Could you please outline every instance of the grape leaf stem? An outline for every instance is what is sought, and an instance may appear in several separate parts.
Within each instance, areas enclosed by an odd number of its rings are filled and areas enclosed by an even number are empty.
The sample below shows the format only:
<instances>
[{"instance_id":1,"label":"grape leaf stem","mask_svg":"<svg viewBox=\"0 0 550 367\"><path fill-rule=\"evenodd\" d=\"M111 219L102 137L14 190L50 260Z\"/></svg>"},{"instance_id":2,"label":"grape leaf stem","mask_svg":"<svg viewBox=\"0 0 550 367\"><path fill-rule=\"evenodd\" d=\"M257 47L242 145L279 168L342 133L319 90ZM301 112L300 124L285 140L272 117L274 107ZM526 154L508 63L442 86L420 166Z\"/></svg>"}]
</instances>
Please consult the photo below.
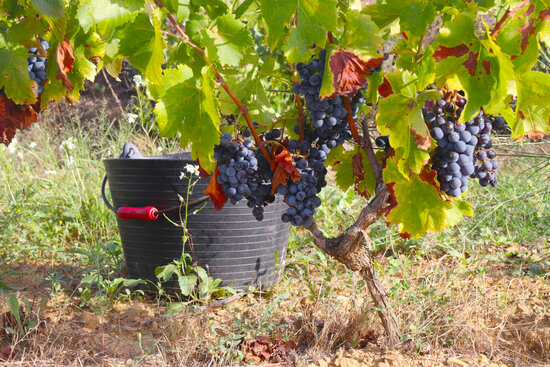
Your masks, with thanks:
<instances>
[{"instance_id":1,"label":"grape leaf stem","mask_svg":"<svg viewBox=\"0 0 550 367\"><path fill-rule=\"evenodd\" d=\"M203 50L192 42L189 37L181 27L175 18L169 13L167 13L167 17L170 22L177 32L180 40L186 43L197 52L197 53L205 62L213 72L217 81L232 99L242 113L253 136L255 142L270 165L272 161L271 157L263 145L249 115L247 106L244 105L229 87L222 76L210 61ZM164 8L164 5L161 0L154 0L155 4L160 8Z\"/></svg>"}]
</instances>

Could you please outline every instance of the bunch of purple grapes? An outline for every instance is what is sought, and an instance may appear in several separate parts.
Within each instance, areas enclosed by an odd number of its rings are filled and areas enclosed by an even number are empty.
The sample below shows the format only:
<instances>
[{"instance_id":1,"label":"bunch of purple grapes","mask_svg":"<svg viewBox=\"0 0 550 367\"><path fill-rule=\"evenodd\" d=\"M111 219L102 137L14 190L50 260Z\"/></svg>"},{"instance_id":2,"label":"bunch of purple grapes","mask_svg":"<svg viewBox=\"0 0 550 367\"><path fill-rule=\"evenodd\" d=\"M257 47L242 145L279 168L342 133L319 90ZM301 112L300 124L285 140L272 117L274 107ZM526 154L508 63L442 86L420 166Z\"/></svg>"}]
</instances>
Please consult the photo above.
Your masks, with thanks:
<instances>
[{"instance_id":1,"label":"bunch of purple grapes","mask_svg":"<svg viewBox=\"0 0 550 367\"><path fill-rule=\"evenodd\" d=\"M327 170L323 163L326 158L323 150L311 146L307 149L308 153L307 159L303 156L296 154L293 158L295 167L299 171L301 176L299 180L295 182L289 179L286 186L281 185L278 189L278 193L285 196L284 201L289 207L282 217L283 222L289 222L296 226L310 227L313 222L313 217L321 204L321 200L317 195L327 183L325 178Z\"/></svg>"},{"instance_id":2,"label":"bunch of purple grapes","mask_svg":"<svg viewBox=\"0 0 550 367\"><path fill-rule=\"evenodd\" d=\"M326 54L326 50L322 50L319 55L319 59L314 59L307 64L303 63L297 63L296 68L301 79L301 83L293 86L293 93L304 96L311 120L311 126L308 122L304 137L306 141L310 143L317 142L318 147L327 154L334 148L352 138L346 118L347 112L343 105L342 98L338 95L332 98L321 100L319 95L323 77ZM357 102L362 98L362 94L354 101L352 98L352 111L358 111ZM298 124L295 128L295 133L300 133Z\"/></svg>"},{"instance_id":3,"label":"bunch of purple grapes","mask_svg":"<svg viewBox=\"0 0 550 367\"><path fill-rule=\"evenodd\" d=\"M30 79L36 82L38 86L38 94L42 93L44 89L43 84L47 76L46 74L46 70L48 63L46 58L39 55L38 48L34 47L29 50L29 53L33 55L27 58L27 65ZM49 44L47 40L40 39L43 48L47 51L49 48Z\"/></svg>"},{"instance_id":4,"label":"bunch of purple grapes","mask_svg":"<svg viewBox=\"0 0 550 367\"><path fill-rule=\"evenodd\" d=\"M480 185L484 187L490 185L494 187L497 185L498 181L496 177L496 172L499 166L498 162L495 160L496 156L496 152L490 148L492 148L491 133L494 127L491 122L492 118L488 116L484 116L482 112L469 123L478 131L478 142L474 153L475 167L475 171L472 176L479 180Z\"/></svg>"},{"instance_id":5,"label":"bunch of purple grapes","mask_svg":"<svg viewBox=\"0 0 550 367\"><path fill-rule=\"evenodd\" d=\"M245 197L250 197L253 192L257 192L259 189L257 178L258 162L254 150L250 149L254 143L248 140L241 142L232 141L232 136L228 133L223 133L220 138L220 144L215 146L214 150L214 154L220 174L217 179L218 183L222 185L222 189L232 204L236 204ZM263 219L263 208L259 207L254 207L253 212L254 216L259 220Z\"/></svg>"},{"instance_id":6,"label":"bunch of purple grapes","mask_svg":"<svg viewBox=\"0 0 550 367\"><path fill-rule=\"evenodd\" d=\"M437 141L437 146L432 155L432 166L437 172L441 190L450 196L456 197L466 191L470 178L478 178L482 186L491 185L495 186L497 182L495 172L499 164L494 160L496 153L492 150L486 152L482 149L489 149L492 145L490 138L492 127L490 122L485 122L482 111L475 119L462 124L457 123L467 101L464 97L458 97L455 102L439 99L431 109L423 108L424 119L430 128L431 136Z\"/></svg>"}]
</instances>

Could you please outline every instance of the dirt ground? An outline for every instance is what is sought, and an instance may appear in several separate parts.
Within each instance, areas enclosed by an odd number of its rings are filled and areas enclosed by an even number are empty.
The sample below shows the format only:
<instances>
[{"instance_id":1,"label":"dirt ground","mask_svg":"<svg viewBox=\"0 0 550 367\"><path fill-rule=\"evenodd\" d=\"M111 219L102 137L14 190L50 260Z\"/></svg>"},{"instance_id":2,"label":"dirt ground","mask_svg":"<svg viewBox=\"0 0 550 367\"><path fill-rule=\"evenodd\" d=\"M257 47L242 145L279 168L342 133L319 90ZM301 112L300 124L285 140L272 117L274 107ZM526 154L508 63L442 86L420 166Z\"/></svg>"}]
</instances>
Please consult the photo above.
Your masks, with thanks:
<instances>
[{"instance_id":1,"label":"dirt ground","mask_svg":"<svg viewBox=\"0 0 550 367\"><path fill-rule=\"evenodd\" d=\"M379 321L372 309L367 308L369 301L365 294L355 297L353 289L344 289L332 299L311 300L303 283L279 283L268 296L247 295L222 307L198 307L167 316L165 304L155 299L136 299L112 303L104 308L80 307L79 298L64 291L53 296L44 290L47 286L46 276L60 267L54 265L11 264L5 271L17 274L4 280L10 288L18 290L16 294L29 300L30 310L23 318L36 321L38 326L17 340L3 331L10 325L5 294L0 295L0 357L5 365L52 366L122 366L129 365L152 366L217 366L228 351L220 341L238 330L242 332L233 348L242 350L245 341L249 345L239 366L255 360L260 364L272 366L335 367L375 366L481 366L485 367L524 366L550 366L550 284L544 278L512 276L503 264L489 267L484 276L463 274L450 282L451 275L442 275L433 283L436 293L453 297L444 305L425 303L423 315L432 332L424 335L422 344L405 343L397 349L387 348ZM263 344L257 334L262 332L260 323L273 325L265 345L283 339L296 346L284 351L284 356L274 360L274 345L269 345L267 358L255 359L253 349ZM452 269L458 266L452 259L427 260L416 265L419 274L427 274L426 269L437 267ZM418 313L407 302L402 302L395 309L403 325L409 325ZM288 291L290 295L273 311L267 312L274 297ZM224 329L224 333L213 335L212 324ZM404 275L395 273L394 280ZM278 330L276 325L287 325ZM417 281L427 281L420 276Z\"/></svg>"}]
</instances>

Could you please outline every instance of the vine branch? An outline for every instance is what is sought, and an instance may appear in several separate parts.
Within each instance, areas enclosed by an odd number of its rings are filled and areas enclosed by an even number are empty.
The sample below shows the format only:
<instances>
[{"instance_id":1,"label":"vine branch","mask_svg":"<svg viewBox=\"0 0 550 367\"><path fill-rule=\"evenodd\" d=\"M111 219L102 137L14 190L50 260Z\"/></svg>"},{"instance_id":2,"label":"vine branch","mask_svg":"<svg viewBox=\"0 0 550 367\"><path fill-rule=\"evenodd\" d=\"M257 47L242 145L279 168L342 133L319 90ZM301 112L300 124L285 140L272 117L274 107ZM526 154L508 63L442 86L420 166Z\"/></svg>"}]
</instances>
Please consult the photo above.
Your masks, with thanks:
<instances>
[{"instance_id":1,"label":"vine branch","mask_svg":"<svg viewBox=\"0 0 550 367\"><path fill-rule=\"evenodd\" d=\"M497 23L491 32L490 35L491 38L494 39L497 37L501 30L506 20L509 18L510 14L510 9L507 9L506 11Z\"/></svg>"}]
</instances>

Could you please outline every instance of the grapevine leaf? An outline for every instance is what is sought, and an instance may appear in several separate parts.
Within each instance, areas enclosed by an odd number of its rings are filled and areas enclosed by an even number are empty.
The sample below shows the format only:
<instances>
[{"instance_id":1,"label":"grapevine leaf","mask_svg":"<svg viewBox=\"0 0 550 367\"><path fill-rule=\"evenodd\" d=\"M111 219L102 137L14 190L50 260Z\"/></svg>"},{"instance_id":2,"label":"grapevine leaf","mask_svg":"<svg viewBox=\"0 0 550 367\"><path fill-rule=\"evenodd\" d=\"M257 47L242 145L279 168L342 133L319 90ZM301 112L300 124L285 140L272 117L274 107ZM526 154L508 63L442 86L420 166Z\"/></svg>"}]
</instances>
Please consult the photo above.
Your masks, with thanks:
<instances>
[{"instance_id":1,"label":"grapevine leaf","mask_svg":"<svg viewBox=\"0 0 550 367\"><path fill-rule=\"evenodd\" d=\"M371 75L375 68L379 67L385 59L385 56L380 55L378 50L382 47L381 38L376 34L378 29L368 15L362 14L356 11L350 11L347 16L347 21L341 41L338 47L330 44L327 48L327 58L323 80L320 93L321 97L328 98L332 97L337 94L352 97L366 84L366 76Z\"/></svg>"},{"instance_id":2,"label":"grapevine leaf","mask_svg":"<svg viewBox=\"0 0 550 367\"><path fill-rule=\"evenodd\" d=\"M228 6L221 0L190 0L194 5L202 7L210 18L214 19L219 17L228 12Z\"/></svg>"},{"instance_id":3,"label":"grapevine leaf","mask_svg":"<svg viewBox=\"0 0 550 367\"><path fill-rule=\"evenodd\" d=\"M400 16L400 23L401 31L408 31L415 36L419 36L425 33L426 27L434 21L436 14L436 10L434 6L431 2L415 1L402 8Z\"/></svg>"},{"instance_id":4,"label":"grapevine leaf","mask_svg":"<svg viewBox=\"0 0 550 367\"><path fill-rule=\"evenodd\" d=\"M170 13L176 14L177 19L181 21L189 17L190 11L190 0L169 0L165 2L166 9L167 8L168 9Z\"/></svg>"},{"instance_id":5,"label":"grapevine leaf","mask_svg":"<svg viewBox=\"0 0 550 367\"><path fill-rule=\"evenodd\" d=\"M222 65L238 66L242 60L244 51L252 46L253 42L249 32L243 22L236 20L234 14L226 14L216 19L216 26L208 29L203 32L214 41L206 44L210 56L215 55Z\"/></svg>"},{"instance_id":6,"label":"grapevine leaf","mask_svg":"<svg viewBox=\"0 0 550 367\"><path fill-rule=\"evenodd\" d=\"M208 187L203 191L205 195L208 195L214 205L215 210L219 211L223 208L226 201L228 200L223 190L222 185L218 183L217 179L220 174L219 168L218 170L217 166L210 179Z\"/></svg>"},{"instance_id":7,"label":"grapevine leaf","mask_svg":"<svg viewBox=\"0 0 550 367\"><path fill-rule=\"evenodd\" d=\"M513 66L510 60L490 38L488 30L485 30L485 39L479 40L475 33L474 20L465 14L459 14L448 28L443 28L438 37L440 44L432 56L438 61L437 68L437 85L447 84L451 88L464 90L468 102L461 117L461 121L467 121L474 117L483 106L486 111L494 110L507 95L508 84L514 80Z\"/></svg>"},{"instance_id":8,"label":"grapevine leaf","mask_svg":"<svg viewBox=\"0 0 550 367\"><path fill-rule=\"evenodd\" d=\"M378 93L384 98L394 93L392 87L387 78L384 77L382 82L378 87Z\"/></svg>"},{"instance_id":9,"label":"grapevine leaf","mask_svg":"<svg viewBox=\"0 0 550 367\"><path fill-rule=\"evenodd\" d=\"M32 123L37 121L36 106L28 105L17 105L4 94L0 93L0 142L7 145L12 141L17 129L23 130L29 127Z\"/></svg>"},{"instance_id":10,"label":"grapevine leaf","mask_svg":"<svg viewBox=\"0 0 550 367\"><path fill-rule=\"evenodd\" d=\"M295 182L299 180L301 176L299 172L294 165L292 157L287 149L283 147L279 147L280 151L279 153L275 152L273 154L273 160L271 164L271 169L273 173L272 186L271 194L275 193L280 185L286 186L289 179Z\"/></svg>"},{"instance_id":11,"label":"grapevine leaf","mask_svg":"<svg viewBox=\"0 0 550 367\"><path fill-rule=\"evenodd\" d=\"M140 10L143 9L145 0L81 0L80 5L77 11L77 17L84 31L88 32L95 23L101 28L118 27L134 19Z\"/></svg>"},{"instance_id":12,"label":"grapevine leaf","mask_svg":"<svg viewBox=\"0 0 550 367\"><path fill-rule=\"evenodd\" d=\"M432 56L434 52L432 45L427 45L422 55L418 60L412 55L407 53L400 56L396 61L396 65L400 68L408 71L416 75L416 80L415 85L418 90L424 89L428 85L433 82L436 62ZM398 50L410 49L410 43L401 39Z\"/></svg>"},{"instance_id":13,"label":"grapevine leaf","mask_svg":"<svg viewBox=\"0 0 550 367\"><path fill-rule=\"evenodd\" d=\"M57 46L56 57L56 61L58 66L58 70L56 78L62 81L64 88L71 91L75 88L67 76L67 73L72 73L75 59L72 47L67 36L63 42Z\"/></svg>"},{"instance_id":14,"label":"grapevine leaf","mask_svg":"<svg viewBox=\"0 0 550 367\"><path fill-rule=\"evenodd\" d=\"M142 71L147 79L154 83L162 84L162 65L164 62L164 51L166 44L164 39L160 31L161 22L159 18L159 14L156 10L151 20L147 14L139 14L133 22L127 24L117 33L120 40L119 49L121 54L127 57L133 66Z\"/></svg>"},{"instance_id":15,"label":"grapevine leaf","mask_svg":"<svg viewBox=\"0 0 550 367\"><path fill-rule=\"evenodd\" d=\"M288 28L292 16L296 11L296 0L265 0L261 2L260 7L261 13L264 20L267 33L267 42L270 48L274 49L286 36L287 33L285 28ZM278 9L275 12L274 9Z\"/></svg>"},{"instance_id":16,"label":"grapevine leaf","mask_svg":"<svg viewBox=\"0 0 550 367\"><path fill-rule=\"evenodd\" d=\"M354 185L355 190L366 197L374 193L376 183L375 181L375 177L369 162L365 154L361 154L361 149L357 146L352 150L344 151L337 156L338 161L334 164L333 169L336 175L336 182L339 188L345 191Z\"/></svg>"},{"instance_id":17,"label":"grapevine leaf","mask_svg":"<svg viewBox=\"0 0 550 367\"><path fill-rule=\"evenodd\" d=\"M380 57L379 50L382 49L383 42L382 38L378 35L378 27L367 14L363 14L357 11L349 11L346 16L346 22L343 34L339 43L339 47L347 51L353 52L358 57L366 63L371 59ZM376 66L368 65L374 67Z\"/></svg>"},{"instance_id":18,"label":"grapevine leaf","mask_svg":"<svg viewBox=\"0 0 550 367\"><path fill-rule=\"evenodd\" d=\"M395 205L386 215L388 223L397 224L399 232L403 234L409 234L415 238L427 232L438 232L457 223L463 215L473 215L469 203L458 200L446 201L439 193L438 189L429 183L422 180L419 176L414 174L407 178L402 176L397 167L398 161L395 157L387 160L384 172L384 181L391 184L391 194Z\"/></svg>"},{"instance_id":19,"label":"grapevine leaf","mask_svg":"<svg viewBox=\"0 0 550 367\"><path fill-rule=\"evenodd\" d=\"M377 72L372 74L367 77L368 82L368 86L367 91L364 95L365 97L366 104L371 104L373 105L377 103L378 97L378 88L383 84L384 78L382 73Z\"/></svg>"},{"instance_id":20,"label":"grapevine leaf","mask_svg":"<svg viewBox=\"0 0 550 367\"><path fill-rule=\"evenodd\" d=\"M543 29L550 20L550 9L544 0L533 0L531 1L520 1L510 12L510 17L501 30L496 41L503 51L511 56L515 69L517 75L531 70L538 58L539 46L537 36Z\"/></svg>"},{"instance_id":21,"label":"grapevine leaf","mask_svg":"<svg viewBox=\"0 0 550 367\"><path fill-rule=\"evenodd\" d=\"M306 61L312 53L312 47L316 46L324 49L326 41L326 31L336 31L337 14L336 9L337 0L299 0L295 2L297 9L297 26L291 30L288 42L284 45L284 52L288 62L293 63Z\"/></svg>"},{"instance_id":22,"label":"grapevine leaf","mask_svg":"<svg viewBox=\"0 0 550 367\"><path fill-rule=\"evenodd\" d=\"M372 19L376 24L380 28L384 28L390 25L394 22L398 20L404 7L407 5L408 1L406 0L388 0L385 2L376 2L376 4L367 6L361 11L364 13L370 15Z\"/></svg>"},{"instance_id":23,"label":"grapevine leaf","mask_svg":"<svg viewBox=\"0 0 550 367\"><path fill-rule=\"evenodd\" d=\"M158 119L158 125L161 135L167 137L174 137L179 130L181 132L180 143L183 148L190 144L193 159L199 158L203 168L209 172L213 171L215 164L213 157L213 145L218 143L219 135L218 127L220 118L214 91L214 80L212 75L206 72L197 79L189 67L180 65L178 69L166 69L162 79L166 87L155 108Z\"/></svg>"},{"instance_id":24,"label":"grapevine leaf","mask_svg":"<svg viewBox=\"0 0 550 367\"><path fill-rule=\"evenodd\" d=\"M378 67L385 60L385 56L381 56L376 58L372 58L365 62L352 52L348 52L341 49L334 49L328 54L327 69L325 66L325 75L323 79L320 96L324 98L331 98L337 94L352 98L366 83L366 77L372 73L374 68Z\"/></svg>"},{"instance_id":25,"label":"grapevine leaf","mask_svg":"<svg viewBox=\"0 0 550 367\"><path fill-rule=\"evenodd\" d=\"M529 71L522 75L518 82L517 89L518 94L516 111L517 115L516 121L511 124L513 138L521 137L525 134L534 139L539 139L550 132L550 105L548 99L548 91L550 91L550 75L536 71Z\"/></svg>"},{"instance_id":26,"label":"grapevine leaf","mask_svg":"<svg viewBox=\"0 0 550 367\"><path fill-rule=\"evenodd\" d=\"M35 92L37 85L30 79L27 67L26 59L28 56L28 51L24 48L18 45L8 44L2 35L0 35L0 89L4 87L4 92L9 99L18 104L30 104L35 102L37 97Z\"/></svg>"},{"instance_id":27,"label":"grapevine leaf","mask_svg":"<svg viewBox=\"0 0 550 367\"><path fill-rule=\"evenodd\" d=\"M440 95L436 92L424 92L415 97L415 90L410 90L406 83L402 84L397 84L398 75L387 74L387 76L394 80L394 85L396 85L396 91L404 94L393 94L383 99L379 103L379 111L376 118L378 130L383 135L389 135L390 144L394 150L398 162L397 166L400 172L404 177L408 177L410 172L420 173L425 164L429 159L429 151L432 145L432 140L429 133L428 127L424 121L421 109L427 99L437 99ZM406 73L402 73L402 81L407 79L410 75Z\"/></svg>"},{"instance_id":28,"label":"grapevine leaf","mask_svg":"<svg viewBox=\"0 0 550 367\"><path fill-rule=\"evenodd\" d=\"M40 13L49 17L56 18L64 18L64 7L63 0L32 0L35 7Z\"/></svg>"},{"instance_id":29,"label":"grapevine leaf","mask_svg":"<svg viewBox=\"0 0 550 367\"><path fill-rule=\"evenodd\" d=\"M275 109L272 106L272 101L266 93L262 80L261 75L266 75L270 73L270 64L273 59L268 57L259 69L255 66L250 69L238 74L226 74L225 79L226 83L235 94L248 108L249 115L253 120L260 121L274 121L276 117ZM225 90L220 89L220 98L222 113L227 115L232 114L239 115L239 109ZM257 61L252 64L256 65Z\"/></svg>"}]
</instances>

